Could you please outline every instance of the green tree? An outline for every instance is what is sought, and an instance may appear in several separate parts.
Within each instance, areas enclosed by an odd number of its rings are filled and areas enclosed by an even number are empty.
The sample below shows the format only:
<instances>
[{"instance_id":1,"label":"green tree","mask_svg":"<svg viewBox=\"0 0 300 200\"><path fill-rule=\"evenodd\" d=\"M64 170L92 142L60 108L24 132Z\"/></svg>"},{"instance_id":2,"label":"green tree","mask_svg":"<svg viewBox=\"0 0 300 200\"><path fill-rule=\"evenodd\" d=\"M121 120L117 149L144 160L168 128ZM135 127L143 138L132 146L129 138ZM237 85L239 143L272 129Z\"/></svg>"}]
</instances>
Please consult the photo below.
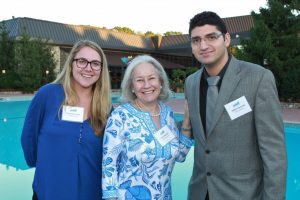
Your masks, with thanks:
<instances>
[{"instance_id":1,"label":"green tree","mask_svg":"<svg viewBox=\"0 0 300 200\"><path fill-rule=\"evenodd\" d=\"M37 39L31 40L29 36L24 32L16 43L15 48L15 62L16 60L15 70L17 75L15 78L15 87L20 90L24 92L32 92L38 89L42 85L51 81L54 79L54 72L55 62L53 54L50 47L47 46L47 42L43 42L41 39Z\"/></svg>"},{"instance_id":2,"label":"green tree","mask_svg":"<svg viewBox=\"0 0 300 200\"><path fill-rule=\"evenodd\" d=\"M184 85L184 81L186 77L186 72L184 70L180 69L176 69L172 70L171 78L172 76L171 84L172 90L175 90L175 92L182 92L183 90Z\"/></svg>"},{"instance_id":3,"label":"green tree","mask_svg":"<svg viewBox=\"0 0 300 200\"><path fill-rule=\"evenodd\" d=\"M237 51L237 56L242 59L259 64L271 70L275 75L280 97L284 99L291 99L295 100L300 99L299 90L300 92L300 76L299 72L300 62L300 29L299 0L268 0L267 7L265 8L260 8L260 13L251 12L251 14L254 20L255 26L250 32L250 39L246 40L241 40L242 49Z\"/></svg>"},{"instance_id":4,"label":"green tree","mask_svg":"<svg viewBox=\"0 0 300 200\"><path fill-rule=\"evenodd\" d=\"M177 35L182 35L182 32L170 31L168 31L164 33L164 36L168 36Z\"/></svg>"},{"instance_id":5,"label":"green tree","mask_svg":"<svg viewBox=\"0 0 300 200\"><path fill-rule=\"evenodd\" d=\"M172 70L171 78L170 82L172 90L176 92L183 92L184 87L184 83L186 78L187 77L198 70L198 68L196 67L187 67L187 68L183 70L184 69L176 69Z\"/></svg>"},{"instance_id":6,"label":"green tree","mask_svg":"<svg viewBox=\"0 0 300 200\"><path fill-rule=\"evenodd\" d=\"M196 67L188 67L186 70L186 77L187 77L197 71L199 69Z\"/></svg>"},{"instance_id":7,"label":"green tree","mask_svg":"<svg viewBox=\"0 0 300 200\"><path fill-rule=\"evenodd\" d=\"M120 32L129 33L131 34L135 34L135 32L131 29L127 27L123 27L117 26L112 29L114 29Z\"/></svg>"},{"instance_id":8,"label":"green tree","mask_svg":"<svg viewBox=\"0 0 300 200\"><path fill-rule=\"evenodd\" d=\"M11 80L15 77L14 66L15 62L14 61L14 40L13 40L9 37L9 33L7 30L4 22L1 22L0 27L0 77L0 90L7 89L7 88L11 89L14 88L13 82Z\"/></svg>"},{"instance_id":9,"label":"green tree","mask_svg":"<svg viewBox=\"0 0 300 200\"><path fill-rule=\"evenodd\" d=\"M156 34L151 31L148 31L143 35L148 36L155 36Z\"/></svg>"}]
</instances>

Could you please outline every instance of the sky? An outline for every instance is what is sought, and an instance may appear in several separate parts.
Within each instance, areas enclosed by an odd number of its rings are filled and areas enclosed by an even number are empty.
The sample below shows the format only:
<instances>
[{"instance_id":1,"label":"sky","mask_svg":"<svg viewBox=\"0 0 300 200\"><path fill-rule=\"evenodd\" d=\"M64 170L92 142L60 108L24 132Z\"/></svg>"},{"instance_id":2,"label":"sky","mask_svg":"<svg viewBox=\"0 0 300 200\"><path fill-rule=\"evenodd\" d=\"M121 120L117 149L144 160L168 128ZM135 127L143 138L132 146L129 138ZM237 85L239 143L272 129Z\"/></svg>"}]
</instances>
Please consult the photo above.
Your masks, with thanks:
<instances>
[{"instance_id":1,"label":"sky","mask_svg":"<svg viewBox=\"0 0 300 200\"><path fill-rule=\"evenodd\" d=\"M89 25L99 27L104 27L110 29L116 26L127 27L136 32L140 32L144 33L148 31L162 34L168 31L176 31L184 34L188 32L189 21L194 15L203 11L215 11L221 18L248 15L253 11L258 12L260 7L266 7L267 0L80 0L15 0L6 0L4 4L3 1L0 8L0 21L5 20L12 19L12 17L26 17L61 23L77 25Z\"/></svg>"}]
</instances>

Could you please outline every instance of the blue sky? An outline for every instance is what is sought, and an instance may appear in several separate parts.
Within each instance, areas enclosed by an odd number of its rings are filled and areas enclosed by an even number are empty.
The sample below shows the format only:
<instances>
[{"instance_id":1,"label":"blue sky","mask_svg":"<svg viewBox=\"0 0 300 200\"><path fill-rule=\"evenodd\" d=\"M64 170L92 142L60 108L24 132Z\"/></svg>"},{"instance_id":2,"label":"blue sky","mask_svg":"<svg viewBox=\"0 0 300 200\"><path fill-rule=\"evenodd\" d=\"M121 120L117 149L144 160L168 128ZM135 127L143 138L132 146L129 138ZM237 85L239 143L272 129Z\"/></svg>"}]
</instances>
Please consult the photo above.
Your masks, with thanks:
<instances>
[{"instance_id":1,"label":"blue sky","mask_svg":"<svg viewBox=\"0 0 300 200\"><path fill-rule=\"evenodd\" d=\"M117 26L128 27L137 32L143 32L150 31L163 34L167 31L178 31L183 33L187 33L189 20L196 14L203 11L208 10L216 12L222 17L229 17L247 15L252 11L258 12L260 7L266 7L267 0L101 0L87 0L81 1L53 0L49 1L41 0L8 0L0 6L0 21L10 19L13 17L27 17L63 23L79 25L87 25L110 28Z\"/></svg>"}]
</instances>

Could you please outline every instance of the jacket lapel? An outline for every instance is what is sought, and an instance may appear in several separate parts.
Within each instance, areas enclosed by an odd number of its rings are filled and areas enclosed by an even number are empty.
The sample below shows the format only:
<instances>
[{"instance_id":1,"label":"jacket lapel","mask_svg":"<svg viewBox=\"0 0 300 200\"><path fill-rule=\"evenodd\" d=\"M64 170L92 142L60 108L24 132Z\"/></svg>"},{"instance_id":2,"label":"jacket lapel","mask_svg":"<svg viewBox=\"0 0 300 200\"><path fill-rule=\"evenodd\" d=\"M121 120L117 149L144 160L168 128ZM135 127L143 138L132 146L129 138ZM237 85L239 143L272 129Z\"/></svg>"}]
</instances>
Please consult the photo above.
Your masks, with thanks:
<instances>
[{"instance_id":1,"label":"jacket lapel","mask_svg":"<svg viewBox=\"0 0 300 200\"><path fill-rule=\"evenodd\" d=\"M223 78L217 101L211 128L208 132L208 137L216 125L221 115L224 111L225 107L223 106L228 103L230 97L237 86L239 81L240 81L240 68L237 60L232 56L232 57L226 72Z\"/></svg>"},{"instance_id":2,"label":"jacket lapel","mask_svg":"<svg viewBox=\"0 0 300 200\"><path fill-rule=\"evenodd\" d=\"M194 80L194 84L192 90L193 92L194 90L194 95L190 98L193 98L193 101L192 101L196 107L194 111L192 112L196 113L197 120L199 123L199 128L201 139L204 145L206 141L206 139L202 122L200 116L200 98L199 100L200 92L200 85L201 81L200 81L202 76L203 70L203 66L198 72Z\"/></svg>"}]
</instances>

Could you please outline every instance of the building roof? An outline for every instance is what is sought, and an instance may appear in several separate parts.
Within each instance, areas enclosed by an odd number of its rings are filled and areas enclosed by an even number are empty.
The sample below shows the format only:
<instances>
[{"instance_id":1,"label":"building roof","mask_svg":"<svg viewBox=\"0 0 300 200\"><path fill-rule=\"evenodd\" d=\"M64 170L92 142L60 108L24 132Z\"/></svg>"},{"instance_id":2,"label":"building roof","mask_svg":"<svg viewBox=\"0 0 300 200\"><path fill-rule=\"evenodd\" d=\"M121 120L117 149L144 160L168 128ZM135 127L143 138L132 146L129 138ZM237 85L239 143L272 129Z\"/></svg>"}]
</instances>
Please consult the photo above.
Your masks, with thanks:
<instances>
[{"instance_id":1,"label":"building roof","mask_svg":"<svg viewBox=\"0 0 300 200\"><path fill-rule=\"evenodd\" d=\"M192 52L191 51L190 41L189 36L188 34L185 34L181 35L174 35L162 37L162 38L161 42L159 46L156 50L156 52L175 55L181 55L190 56Z\"/></svg>"},{"instance_id":2,"label":"building roof","mask_svg":"<svg viewBox=\"0 0 300 200\"><path fill-rule=\"evenodd\" d=\"M33 38L47 39L50 44L62 46L71 46L80 39L89 39L94 41L100 45L104 49L124 51L138 51L148 53L157 53L182 56L191 56L191 51L189 39L189 34L166 36L157 36L151 37L125 33L93 26L85 25L73 25L54 22L30 18L25 17L23 18L15 18L5 21L5 24L10 33L11 37L16 38L20 36L24 31ZM255 25L250 14L245 16L231 17L223 19L228 28L228 32L231 33L232 43L234 45L239 44L239 37L249 37L249 30Z\"/></svg>"},{"instance_id":3,"label":"building roof","mask_svg":"<svg viewBox=\"0 0 300 200\"><path fill-rule=\"evenodd\" d=\"M223 18L223 19L226 25L227 29L231 36L231 45L238 45L240 42L240 38L249 38L250 36L250 29L254 27L254 23L253 19L251 15L244 15L246 16L242 16Z\"/></svg>"},{"instance_id":4,"label":"building roof","mask_svg":"<svg viewBox=\"0 0 300 200\"><path fill-rule=\"evenodd\" d=\"M249 32L251 28L255 27L254 26L254 22L253 19L251 15L246 15L244 16L240 16L224 18L223 19L225 23L229 33L236 34L247 32Z\"/></svg>"},{"instance_id":5,"label":"building roof","mask_svg":"<svg viewBox=\"0 0 300 200\"><path fill-rule=\"evenodd\" d=\"M81 39L89 39L99 44L102 48L107 49L130 50L134 51L139 50L145 50L152 51L155 49L152 42L151 38L138 35L123 33L92 26L82 25L72 25L41 20L24 17L25 18L16 18L9 20L5 21L7 28L10 32L10 36L16 38L21 35L25 30L28 35L34 38L40 38L49 40L49 43L60 45L72 46L75 42Z\"/></svg>"}]
</instances>

